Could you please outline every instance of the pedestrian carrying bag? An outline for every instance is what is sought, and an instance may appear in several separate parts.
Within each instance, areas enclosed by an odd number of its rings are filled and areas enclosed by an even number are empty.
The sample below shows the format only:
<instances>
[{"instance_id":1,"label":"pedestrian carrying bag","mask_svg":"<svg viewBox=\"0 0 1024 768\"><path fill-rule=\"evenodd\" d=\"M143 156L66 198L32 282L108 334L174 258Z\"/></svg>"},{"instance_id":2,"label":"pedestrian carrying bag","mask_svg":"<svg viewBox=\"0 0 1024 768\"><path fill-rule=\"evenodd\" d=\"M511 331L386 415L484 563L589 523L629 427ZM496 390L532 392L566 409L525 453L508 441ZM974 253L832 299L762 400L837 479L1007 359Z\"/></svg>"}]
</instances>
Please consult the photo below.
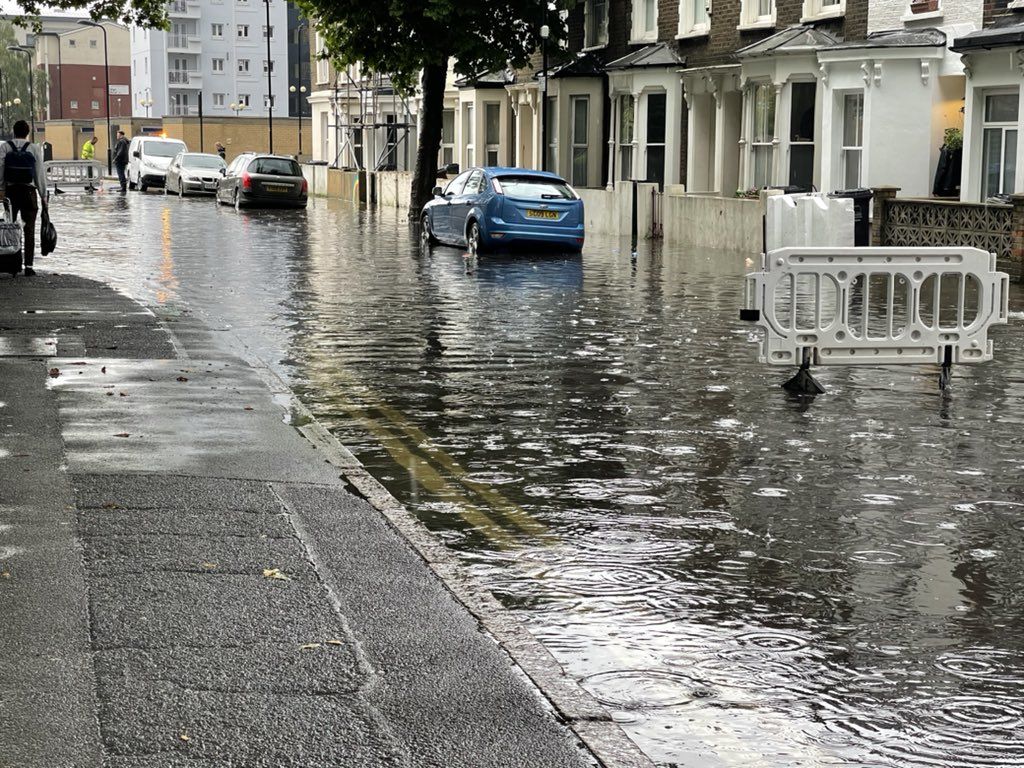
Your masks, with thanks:
<instances>
[{"instance_id":1,"label":"pedestrian carrying bag","mask_svg":"<svg viewBox=\"0 0 1024 768\"><path fill-rule=\"evenodd\" d=\"M0 272L5 272L14 275L21 271L22 265L22 234L23 228L21 224L14 221L10 202L4 197L0 211Z\"/></svg>"},{"instance_id":2,"label":"pedestrian carrying bag","mask_svg":"<svg viewBox=\"0 0 1024 768\"><path fill-rule=\"evenodd\" d=\"M30 148L31 144L27 143L19 147L12 141L8 141L9 148L4 158L4 175L6 184L30 185L35 183L36 177L36 159Z\"/></svg>"},{"instance_id":3,"label":"pedestrian carrying bag","mask_svg":"<svg viewBox=\"0 0 1024 768\"><path fill-rule=\"evenodd\" d=\"M41 255L45 256L53 252L57 246L58 237L56 230L49 217L48 206L44 205L42 211L40 238Z\"/></svg>"}]
</instances>

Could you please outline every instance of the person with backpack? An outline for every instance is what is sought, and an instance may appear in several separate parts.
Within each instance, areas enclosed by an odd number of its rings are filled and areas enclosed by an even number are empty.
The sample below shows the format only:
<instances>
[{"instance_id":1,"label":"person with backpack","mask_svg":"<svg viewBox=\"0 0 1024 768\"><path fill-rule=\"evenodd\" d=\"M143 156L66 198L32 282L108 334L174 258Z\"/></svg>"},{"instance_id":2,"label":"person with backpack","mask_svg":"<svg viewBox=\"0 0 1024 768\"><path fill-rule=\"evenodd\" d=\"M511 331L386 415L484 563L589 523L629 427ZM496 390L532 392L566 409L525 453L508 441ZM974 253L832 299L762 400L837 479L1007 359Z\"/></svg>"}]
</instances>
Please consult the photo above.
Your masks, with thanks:
<instances>
[{"instance_id":1,"label":"person with backpack","mask_svg":"<svg viewBox=\"0 0 1024 768\"><path fill-rule=\"evenodd\" d=\"M35 228L40 200L45 213L47 206L47 196L44 163L41 148L28 140L30 129L27 121L19 120L13 126L13 139L0 144L0 199L6 198L10 202L13 218L20 216L24 225L23 259L25 276L34 276Z\"/></svg>"}]
</instances>

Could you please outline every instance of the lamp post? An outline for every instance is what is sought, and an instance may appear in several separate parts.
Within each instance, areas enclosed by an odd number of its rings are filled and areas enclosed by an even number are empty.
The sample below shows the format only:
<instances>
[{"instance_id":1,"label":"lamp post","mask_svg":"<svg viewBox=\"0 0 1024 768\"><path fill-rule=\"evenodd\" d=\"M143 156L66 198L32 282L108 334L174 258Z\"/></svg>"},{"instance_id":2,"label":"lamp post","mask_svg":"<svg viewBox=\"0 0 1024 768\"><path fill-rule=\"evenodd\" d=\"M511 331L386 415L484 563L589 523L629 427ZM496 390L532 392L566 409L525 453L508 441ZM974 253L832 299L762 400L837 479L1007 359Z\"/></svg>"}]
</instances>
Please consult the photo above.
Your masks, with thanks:
<instances>
[{"instance_id":1,"label":"lamp post","mask_svg":"<svg viewBox=\"0 0 1024 768\"><path fill-rule=\"evenodd\" d=\"M300 95L298 102L299 119L298 128L298 153L299 159L301 159L302 151L302 128L303 106L304 98ZM293 94L297 92L301 94L305 94L307 90L304 85L299 85L298 90L294 84L288 89Z\"/></svg>"},{"instance_id":2,"label":"lamp post","mask_svg":"<svg viewBox=\"0 0 1024 768\"><path fill-rule=\"evenodd\" d=\"M101 24L91 20L85 19L80 19L76 22L80 25L99 28L103 32L104 50L105 92L107 135L107 155L108 175L112 173L112 141L110 107L109 70L108 43L106 28Z\"/></svg>"},{"instance_id":3,"label":"lamp post","mask_svg":"<svg viewBox=\"0 0 1024 768\"><path fill-rule=\"evenodd\" d=\"M264 34L266 41L267 65L267 97L268 119L269 145L269 152L273 154L273 102L272 79L273 61L271 55L271 31L270 0L264 0L266 11L266 25Z\"/></svg>"},{"instance_id":4,"label":"lamp post","mask_svg":"<svg viewBox=\"0 0 1024 768\"><path fill-rule=\"evenodd\" d=\"M245 109L246 105L241 102L237 103L233 102L229 105L229 109L235 112L236 117L240 117L239 113Z\"/></svg>"},{"instance_id":5,"label":"lamp post","mask_svg":"<svg viewBox=\"0 0 1024 768\"><path fill-rule=\"evenodd\" d=\"M24 53L27 55L29 73L30 117L30 139L34 144L35 111L34 108L34 81L32 59L33 49L26 46L14 45L8 46L8 50ZM15 104L20 104L20 99L15 98Z\"/></svg>"},{"instance_id":6,"label":"lamp post","mask_svg":"<svg viewBox=\"0 0 1024 768\"><path fill-rule=\"evenodd\" d=\"M542 42L542 85L541 94L542 102L541 106L542 136L542 154L541 171L548 171L549 128L548 123L548 40L550 36L550 27L544 23L540 28L540 35Z\"/></svg>"},{"instance_id":7,"label":"lamp post","mask_svg":"<svg viewBox=\"0 0 1024 768\"><path fill-rule=\"evenodd\" d=\"M62 76L62 66L61 39L59 34L55 32L39 32L37 36L42 36L55 37L57 44L58 89L59 111L58 119L63 119L63 103Z\"/></svg>"},{"instance_id":8,"label":"lamp post","mask_svg":"<svg viewBox=\"0 0 1024 768\"><path fill-rule=\"evenodd\" d=\"M150 109L153 104L153 100L144 98L140 100L139 104L146 109L146 118L148 119L150 116Z\"/></svg>"}]
</instances>

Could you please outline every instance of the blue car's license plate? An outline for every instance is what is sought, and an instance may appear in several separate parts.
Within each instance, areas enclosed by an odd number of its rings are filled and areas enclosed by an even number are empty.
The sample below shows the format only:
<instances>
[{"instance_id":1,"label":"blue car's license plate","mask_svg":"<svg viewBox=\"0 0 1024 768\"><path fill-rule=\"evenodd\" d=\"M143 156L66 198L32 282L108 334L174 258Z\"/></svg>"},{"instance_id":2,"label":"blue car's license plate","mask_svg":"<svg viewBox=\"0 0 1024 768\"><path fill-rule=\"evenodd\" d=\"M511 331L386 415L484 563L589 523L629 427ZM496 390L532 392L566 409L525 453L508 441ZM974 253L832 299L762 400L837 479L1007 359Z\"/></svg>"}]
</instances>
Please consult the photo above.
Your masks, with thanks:
<instances>
[{"instance_id":1,"label":"blue car's license plate","mask_svg":"<svg viewBox=\"0 0 1024 768\"><path fill-rule=\"evenodd\" d=\"M526 217L529 218L546 219L557 220L559 216L558 212L554 211L526 209Z\"/></svg>"}]
</instances>

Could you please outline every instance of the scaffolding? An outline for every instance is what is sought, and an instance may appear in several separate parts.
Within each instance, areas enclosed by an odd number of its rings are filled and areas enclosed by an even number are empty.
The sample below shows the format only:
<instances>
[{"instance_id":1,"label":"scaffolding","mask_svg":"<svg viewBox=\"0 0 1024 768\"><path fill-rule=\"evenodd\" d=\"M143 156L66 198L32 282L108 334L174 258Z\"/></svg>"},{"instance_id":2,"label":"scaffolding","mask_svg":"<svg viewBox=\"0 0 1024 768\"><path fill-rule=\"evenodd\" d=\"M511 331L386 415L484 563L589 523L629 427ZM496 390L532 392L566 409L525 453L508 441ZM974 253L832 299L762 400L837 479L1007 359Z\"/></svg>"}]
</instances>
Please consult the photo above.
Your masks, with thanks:
<instances>
[{"instance_id":1,"label":"scaffolding","mask_svg":"<svg viewBox=\"0 0 1024 768\"><path fill-rule=\"evenodd\" d=\"M393 87L389 78L379 73L364 73L360 70L354 76L350 66L342 70L336 69L330 102L333 123L327 127L334 132L336 152L330 167L372 171L410 169L410 130L415 131L416 125L412 118L408 100ZM403 161L399 164L399 152ZM366 158L371 158L372 162L368 164Z\"/></svg>"}]
</instances>

